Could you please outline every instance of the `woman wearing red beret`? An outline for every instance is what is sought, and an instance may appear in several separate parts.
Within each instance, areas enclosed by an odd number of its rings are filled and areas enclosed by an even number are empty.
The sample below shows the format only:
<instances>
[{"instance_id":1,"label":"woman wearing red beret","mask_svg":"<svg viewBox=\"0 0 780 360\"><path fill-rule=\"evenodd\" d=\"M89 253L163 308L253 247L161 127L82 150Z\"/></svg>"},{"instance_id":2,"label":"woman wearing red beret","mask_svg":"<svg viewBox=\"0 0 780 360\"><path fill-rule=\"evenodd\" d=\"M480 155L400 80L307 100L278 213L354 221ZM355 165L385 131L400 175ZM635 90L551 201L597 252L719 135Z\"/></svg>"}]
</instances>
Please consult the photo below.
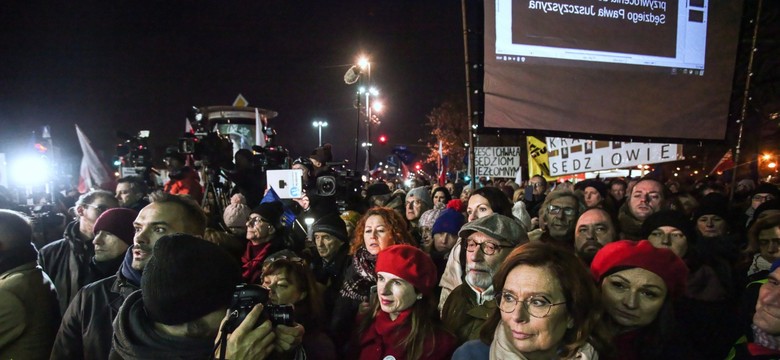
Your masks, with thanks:
<instances>
[{"instance_id":1,"label":"woman wearing red beret","mask_svg":"<svg viewBox=\"0 0 780 360\"><path fill-rule=\"evenodd\" d=\"M340 348L347 343L352 332L358 311L367 311L371 287L375 285L377 280L375 267L378 253L391 245L400 244L415 244L405 218L393 209L385 207L373 207L360 220L356 227L350 249L350 253L353 257L351 265L347 266L344 272L344 280L335 303L330 324L328 328L331 336Z\"/></svg>"},{"instance_id":2,"label":"woman wearing red beret","mask_svg":"<svg viewBox=\"0 0 780 360\"><path fill-rule=\"evenodd\" d=\"M688 270L684 262L671 250L664 248L655 248L648 240L636 241L622 240L605 245L597 254L591 264L591 273L601 289L603 302L608 315L607 322L613 334L613 340L618 352L617 358L625 360L642 359L689 359L698 358L684 342L675 325L671 302L685 291Z\"/></svg>"},{"instance_id":3,"label":"woman wearing red beret","mask_svg":"<svg viewBox=\"0 0 780 360\"><path fill-rule=\"evenodd\" d=\"M414 246L406 245L393 245L379 252L376 265L378 299L362 322L358 332L358 341L361 360L402 359L416 360L421 359L450 359L456 346L456 337L446 331L438 317L436 298L432 295L437 281L435 265L429 256Z\"/></svg>"}]
</instances>

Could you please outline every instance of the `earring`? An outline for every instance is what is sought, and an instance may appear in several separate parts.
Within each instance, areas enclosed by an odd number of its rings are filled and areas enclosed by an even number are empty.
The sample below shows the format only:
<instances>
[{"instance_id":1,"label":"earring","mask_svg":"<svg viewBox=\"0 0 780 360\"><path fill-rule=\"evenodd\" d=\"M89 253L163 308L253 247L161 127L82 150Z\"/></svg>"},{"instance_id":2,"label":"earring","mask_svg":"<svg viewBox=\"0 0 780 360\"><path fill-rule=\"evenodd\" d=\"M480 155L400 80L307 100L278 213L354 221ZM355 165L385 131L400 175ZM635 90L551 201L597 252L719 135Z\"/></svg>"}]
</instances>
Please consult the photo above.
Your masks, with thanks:
<instances>
[{"instance_id":1,"label":"earring","mask_svg":"<svg viewBox=\"0 0 780 360\"><path fill-rule=\"evenodd\" d=\"M422 294L418 294L416 298L417 300L421 300L423 297L423 295Z\"/></svg>"}]
</instances>

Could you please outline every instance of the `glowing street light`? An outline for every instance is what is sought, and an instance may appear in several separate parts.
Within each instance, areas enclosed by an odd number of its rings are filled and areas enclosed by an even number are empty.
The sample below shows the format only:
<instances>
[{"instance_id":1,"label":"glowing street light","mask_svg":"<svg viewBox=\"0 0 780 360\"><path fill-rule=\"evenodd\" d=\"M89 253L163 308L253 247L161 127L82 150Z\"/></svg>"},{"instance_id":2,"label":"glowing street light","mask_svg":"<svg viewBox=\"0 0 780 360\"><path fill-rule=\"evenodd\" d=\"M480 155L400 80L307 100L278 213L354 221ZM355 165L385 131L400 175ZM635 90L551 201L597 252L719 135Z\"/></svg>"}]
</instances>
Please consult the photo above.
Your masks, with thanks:
<instances>
[{"instance_id":1,"label":"glowing street light","mask_svg":"<svg viewBox=\"0 0 780 360\"><path fill-rule=\"evenodd\" d=\"M318 137L319 141L318 142L318 146L322 146L322 128L327 126L328 125L327 121L322 121L316 120L318 121L313 121L312 126L318 128Z\"/></svg>"}]
</instances>

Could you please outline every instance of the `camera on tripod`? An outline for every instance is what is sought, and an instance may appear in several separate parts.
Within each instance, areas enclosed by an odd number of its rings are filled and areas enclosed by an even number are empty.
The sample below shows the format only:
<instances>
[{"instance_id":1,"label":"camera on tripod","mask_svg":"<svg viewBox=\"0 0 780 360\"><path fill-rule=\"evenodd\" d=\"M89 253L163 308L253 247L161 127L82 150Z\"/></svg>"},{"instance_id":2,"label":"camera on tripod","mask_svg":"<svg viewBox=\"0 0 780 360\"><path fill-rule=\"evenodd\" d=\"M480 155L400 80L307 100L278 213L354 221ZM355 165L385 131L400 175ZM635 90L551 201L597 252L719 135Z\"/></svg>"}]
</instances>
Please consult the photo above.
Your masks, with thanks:
<instances>
[{"instance_id":1,"label":"camera on tripod","mask_svg":"<svg viewBox=\"0 0 780 360\"><path fill-rule=\"evenodd\" d=\"M270 320L274 326L278 325L293 326L294 320L294 310L292 305L273 305L268 302L269 290L258 285L250 284L240 284L236 286L229 311L229 319L224 323L223 332L228 333L232 333L245 319L254 306L259 303L264 305L263 312L257 324L253 324L254 328L266 320Z\"/></svg>"}]
</instances>

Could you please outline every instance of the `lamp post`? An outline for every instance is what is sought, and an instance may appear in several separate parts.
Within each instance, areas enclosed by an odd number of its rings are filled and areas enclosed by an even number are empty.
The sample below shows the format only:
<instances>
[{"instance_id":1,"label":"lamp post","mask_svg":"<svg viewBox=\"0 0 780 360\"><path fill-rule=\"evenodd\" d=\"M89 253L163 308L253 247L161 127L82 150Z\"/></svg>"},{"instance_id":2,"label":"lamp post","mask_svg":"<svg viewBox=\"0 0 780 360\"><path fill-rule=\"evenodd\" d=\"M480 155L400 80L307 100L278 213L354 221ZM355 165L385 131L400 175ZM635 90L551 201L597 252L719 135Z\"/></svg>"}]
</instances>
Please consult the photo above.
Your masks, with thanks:
<instances>
[{"instance_id":1,"label":"lamp post","mask_svg":"<svg viewBox=\"0 0 780 360\"><path fill-rule=\"evenodd\" d=\"M312 123L313 127L317 127L318 129L318 146L322 146L322 129L323 127L327 127L328 123L325 121L321 121L317 120Z\"/></svg>"}]
</instances>

